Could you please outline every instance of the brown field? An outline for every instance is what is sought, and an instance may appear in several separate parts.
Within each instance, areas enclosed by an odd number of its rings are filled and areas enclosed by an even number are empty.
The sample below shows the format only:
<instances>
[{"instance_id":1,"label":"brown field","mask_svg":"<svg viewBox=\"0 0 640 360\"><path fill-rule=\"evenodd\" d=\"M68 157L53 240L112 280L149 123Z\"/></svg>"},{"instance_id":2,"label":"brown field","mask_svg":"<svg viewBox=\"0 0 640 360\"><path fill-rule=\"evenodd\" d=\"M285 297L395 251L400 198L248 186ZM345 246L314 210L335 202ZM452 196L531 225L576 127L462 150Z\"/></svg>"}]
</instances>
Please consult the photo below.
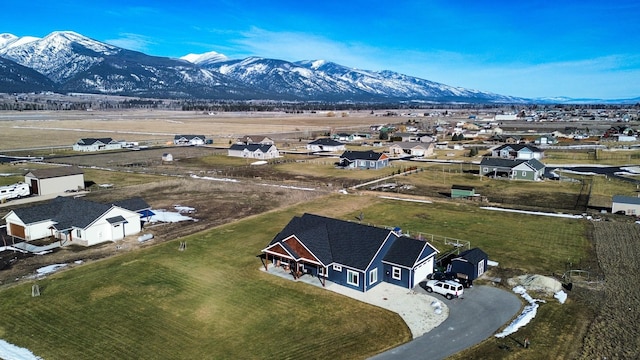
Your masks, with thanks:
<instances>
[{"instance_id":1,"label":"brown field","mask_svg":"<svg viewBox=\"0 0 640 360\"><path fill-rule=\"evenodd\" d=\"M0 150L19 149L37 147L71 146L81 138L89 138L110 137L117 140L136 141L143 143L164 144L173 140L173 136L179 134L200 134L214 138L214 143L228 144L228 140L245 135L256 135L290 133L296 133L300 136L307 136L314 132L327 132L331 129L366 129L372 124L386 123L389 119L373 116L369 112L351 113L347 116L330 116L326 113L291 114L279 113L220 113L212 116L201 112L131 110L133 111L116 111L92 112L80 111L58 112L3 112L0 116Z\"/></svg>"},{"instance_id":2,"label":"brown field","mask_svg":"<svg viewBox=\"0 0 640 360\"><path fill-rule=\"evenodd\" d=\"M304 202L361 182L385 176L413 163L395 162L392 168L375 171L335 170L332 159L298 155L284 157L263 166L250 166L251 160L227 157L224 148L233 138L249 134L270 134L281 142L331 130L367 129L369 125L403 120L372 116L367 112L331 117L326 114L274 114L254 113L210 115L192 112L147 111L0 113L0 150L35 148L51 162L85 166L85 180L98 184L114 184L110 189L93 185L86 197L100 203L141 195L155 209L181 205L195 208L194 222L150 226L142 231L154 234L154 240L141 245L132 237L118 250L110 243L87 249L70 246L48 255L21 259L8 269L0 271L0 284L12 284L42 266L58 262L91 261L178 238L222 224ZM631 279L639 272L640 231L635 223L602 221L594 223L593 233L594 251L581 265L589 267L596 273L602 272L607 280L605 291L577 286L571 294L571 301L565 305L550 304L541 308L540 319L560 319L557 323L536 321L522 333L558 334L575 343L562 350L562 339L545 340L535 337L539 352L530 358L540 359L557 358L636 358L640 347L636 323L640 320L640 294ZM408 186L407 196L426 198L436 201L448 201L451 184L472 185L492 202L513 206L573 210L580 190L577 183L539 182L482 181L472 173L473 165L418 164L422 171L414 175L397 177L392 181ZM219 148L195 147L169 147L138 151L80 154L54 147L69 146L84 137L102 137L159 144L170 142L175 134L202 134L213 137ZM634 194L632 185L599 179L594 181L593 197L599 206L610 205L610 195L614 193ZM492 354L492 358L517 358L523 354L495 350L506 344L490 339L458 355L454 358L486 358L483 354ZM24 164L18 166L0 165L0 173L12 173L43 165ZM331 209L330 213L355 211L365 205L365 196L355 198L351 209ZM160 156L167 151L174 156L173 163L163 163ZM239 182L198 179L194 177L233 178ZM313 187L317 191L306 191L290 187ZM13 205L0 209L0 215L6 214ZM456 153L455 159L465 159L462 153ZM438 154L439 159L447 158L447 154Z\"/></svg>"}]
</instances>

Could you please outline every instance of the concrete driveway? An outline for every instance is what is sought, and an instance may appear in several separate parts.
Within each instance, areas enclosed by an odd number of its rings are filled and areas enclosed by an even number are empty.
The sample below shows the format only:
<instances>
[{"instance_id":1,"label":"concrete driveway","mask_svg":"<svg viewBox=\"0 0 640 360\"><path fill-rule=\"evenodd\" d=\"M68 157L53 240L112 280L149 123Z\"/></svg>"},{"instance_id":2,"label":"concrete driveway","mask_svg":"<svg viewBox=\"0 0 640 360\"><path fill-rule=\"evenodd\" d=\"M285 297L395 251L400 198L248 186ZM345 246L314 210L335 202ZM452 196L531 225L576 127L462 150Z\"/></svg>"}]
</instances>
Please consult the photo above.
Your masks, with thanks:
<instances>
[{"instance_id":1,"label":"concrete driveway","mask_svg":"<svg viewBox=\"0 0 640 360\"><path fill-rule=\"evenodd\" d=\"M398 359L408 360L412 359L421 360L427 359L432 360L443 359L460 351L481 342L494 334L521 311L522 305L520 298L513 293L490 286L475 286L466 290L463 297L449 301L442 297L442 302L449 307L449 316L444 322L434 329L410 342L375 356L371 359L379 360ZM415 291L425 291L417 286Z\"/></svg>"}]
</instances>

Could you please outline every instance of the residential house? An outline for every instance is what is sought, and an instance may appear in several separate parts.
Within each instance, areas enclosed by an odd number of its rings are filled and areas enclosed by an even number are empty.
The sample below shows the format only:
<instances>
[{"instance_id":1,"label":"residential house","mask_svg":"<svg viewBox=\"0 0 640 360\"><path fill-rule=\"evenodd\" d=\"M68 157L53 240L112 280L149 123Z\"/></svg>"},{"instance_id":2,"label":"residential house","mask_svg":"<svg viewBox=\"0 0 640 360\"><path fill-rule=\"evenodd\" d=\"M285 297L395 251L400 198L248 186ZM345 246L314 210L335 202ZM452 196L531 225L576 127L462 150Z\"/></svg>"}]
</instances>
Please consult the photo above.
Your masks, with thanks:
<instances>
[{"instance_id":1,"label":"residential house","mask_svg":"<svg viewBox=\"0 0 640 360\"><path fill-rule=\"evenodd\" d=\"M121 142L113 140L112 138L83 138L73 145L73 150L76 151L89 152L109 150L115 150L120 149L123 147Z\"/></svg>"},{"instance_id":2,"label":"residential house","mask_svg":"<svg viewBox=\"0 0 640 360\"><path fill-rule=\"evenodd\" d=\"M487 270L488 264L488 255L479 248L474 248L460 253L458 257L452 259L446 271L464 275L462 277L472 281L479 277Z\"/></svg>"},{"instance_id":3,"label":"residential house","mask_svg":"<svg viewBox=\"0 0 640 360\"><path fill-rule=\"evenodd\" d=\"M534 144L539 145L553 145L558 143L558 141L554 136L550 135L541 135L534 140Z\"/></svg>"},{"instance_id":4,"label":"residential house","mask_svg":"<svg viewBox=\"0 0 640 360\"><path fill-rule=\"evenodd\" d=\"M480 167L480 176L503 177L514 180L525 180L534 181L541 180L544 176L545 165L536 159L509 159L490 157L485 157L481 160Z\"/></svg>"},{"instance_id":5,"label":"residential house","mask_svg":"<svg viewBox=\"0 0 640 360\"><path fill-rule=\"evenodd\" d=\"M371 135L366 133L340 133L332 135L332 139L343 142L353 142L365 140L371 138Z\"/></svg>"},{"instance_id":6,"label":"residential house","mask_svg":"<svg viewBox=\"0 0 640 360\"><path fill-rule=\"evenodd\" d=\"M296 278L303 276L315 276L323 285L328 281L353 289L365 292L384 281L411 289L433 272L435 255L439 252L426 241L401 236L397 231L305 213L301 217L296 216L280 231L262 251L265 269L271 266L282 267Z\"/></svg>"},{"instance_id":7,"label":"residential house","mask_svg":"<svg viewBox=\"0 0 640 360\"><path fill-rule=\"evenodd\" d=\"M519 144L524 141L523 140L521 136L515 135L503 135L505 144Z\"/></svg>"},{"instance_id":8,"label":"residential house","mask_svg":"<svg viewBox=\"0 0 640 360\"><path fill-rule=\"evenodd\" d=\"M46 203L24 208L13 209L3 218L6 222L8 235L27 241L49 238L58 239L63 245L74 244L90 246L104 242L119 240L127 236L139 233L141 229L141 215L135 211L111 204L102 204L78 198L60 196Z\"/></svg>"},{"instance_id":9,"label":"residential house","mask_svg":"<svg viewBox=\"0 0 640 360\"><path fill-rule=\"evenodd\" d=\"M261 159L263 160L276 158L280 156L278 150L275 145L249 144L234 144L229 147L228 152L228 156L237 157L257 159Z\"/></svg>"},{"instance_id":10,"label":"residential house","mask_svg":"<svg viewBox=\"0 0 640 360\"><path fill-rule=\"evenodd\" d=\"M83 170L76 166L60 166L60 167L32 170L25 174L25 183L30 186L31 195L44 195L57 194L72 191L77 191L85 188L84 175Z\"/></svg>"},{"instance_id":11,"label":"residential house","mask_svg":"<svg viewBox=\"0 0 640 360\"><path fill-rule=\"evenodd\" d=\"M397 132L393 134L393 138L399 138L401 142L418 142L427 143L435 141L435 137L428 134L420 133L401 132Z\"/></svg>"},{"instance_id":12,"label":"residential house","mask_svg":"<svg viewBox=\"0 0 640 360\"><path fill-rule=\"evenodd\" d=\"M246 135L238 139L238 143L247 144L252 144L271 145L275 145L275 141L272 139L266 136L260 135Z\"/></svg>"},{"instance_id":13,"label":"residential house","mask_svg":"<svg viewBox=\"0 0 640 360\"><path fill-rule=\"evenodd\" d=\"M536 159L541 160L544 156L544 151L534 146L522 144L507 144L494 148L492 151L492 156L507 159Z\"/></svg>"},{"instance_id":14,"label":"residential house","mask_svg":"<svg viewBox=\"0 0 640 360\"><path fill-rule=\"evenodd\" d=\"M174 138L174 142L173 140L174 145L189 146L193 146L204 145L206 142L206 137L203 135L175 135Z\"/></svg>"},{"instance_id":15,"label":"residential house","mask_svg":"<svg viewBox=\"0 0 640 360\"><path fill-rule=\"evenodd\" d=\"M385 154L376 152L369 150L371 151L345 151L340 157L339 166L344 168L363 169L378 169L386 167L389 165L389 157Z\"/></svg>"},{"instance_id":16,"label":"residential house","mask_svg":"<svg viewBox=\"0 0 640 360\"><path fill-rule=\"evenodd\" d=\"M434 153L435 143L430 143L426 144L414 142L393 142L389 147L389 152L390 156L395 157L401 157L409 155L409 156L420 157L432 156Z\"/></svg>"},{"instance_id":17,"label":"residential house","mask_svg":"<svg viewBox=\"0 0 640 360\"><path fill-rule=\"evenodd\" d=\"M640 197L632 196L614 195L612 199L612 208L611 213L617 213L622 212L626 215L631 215L636 216L640 215Z\"/></svg>"},{"instance_id":18,"label":"residential house","mask_svg":"<svg viewBox=\"0 0 640 360\"><path fill-rule=\"evenodd\" d=\"M345 151L346 149L345 144L335 140L328 138L320 138L308 143L306 147L309 151L318 152L330 152Z\"/></svg>"}]
</instances>

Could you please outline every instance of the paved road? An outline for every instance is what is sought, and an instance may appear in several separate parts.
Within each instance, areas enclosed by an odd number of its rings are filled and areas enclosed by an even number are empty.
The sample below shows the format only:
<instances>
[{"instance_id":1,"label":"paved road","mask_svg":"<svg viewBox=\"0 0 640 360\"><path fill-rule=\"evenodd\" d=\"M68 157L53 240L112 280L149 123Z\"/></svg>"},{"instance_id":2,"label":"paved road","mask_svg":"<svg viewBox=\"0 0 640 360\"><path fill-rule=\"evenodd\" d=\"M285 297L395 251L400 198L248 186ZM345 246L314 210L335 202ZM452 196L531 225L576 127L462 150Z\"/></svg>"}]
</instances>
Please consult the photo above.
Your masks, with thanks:
<instances>
[{"instance_id":1,"label":"paved road","mask_svg":"<svg viewBox=\"0 0 640 360\"><path fill-rule=\"evenodd\" d=\"M433 360L442 359L474 345L493 335L508 322L515 315L520 312L522 304L519 298L513 293L490 286L476 286L466 290L463 298L451 300L441 299L449 308L449 317L440 325L428 333L396 348L375 356L371 359L380 360L409 360L413 359L420 360Z\"/></svg>"}]
</instances>

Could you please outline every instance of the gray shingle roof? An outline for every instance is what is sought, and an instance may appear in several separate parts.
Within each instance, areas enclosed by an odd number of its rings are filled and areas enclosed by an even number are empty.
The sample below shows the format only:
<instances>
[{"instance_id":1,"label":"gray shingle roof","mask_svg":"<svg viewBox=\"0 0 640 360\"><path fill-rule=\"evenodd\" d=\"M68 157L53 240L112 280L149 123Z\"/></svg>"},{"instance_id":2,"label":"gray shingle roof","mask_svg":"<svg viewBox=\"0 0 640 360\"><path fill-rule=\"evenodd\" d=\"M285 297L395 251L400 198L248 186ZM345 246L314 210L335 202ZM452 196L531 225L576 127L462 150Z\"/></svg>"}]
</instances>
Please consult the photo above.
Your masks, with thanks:
<instances>
[{"instance_id":1,"label":"gray shingle roof","mask_svg":"<svg viewBox=\"0 0 640 360\"><path fill-rule=\"evenodd\" d=\"M98 142L105 144L108 144L115 141L111 138L82 138L76 143L79 145L92 145Z\"/></svg>"},{"instance_id":2,"label":"gray shingle roof","mask_svg":"<svg viewBox=\"0 0 640 360\"><path fill-rule=\"evenodd\" d=\"M464 260L475 265L488 258L488 255L483 251L479 248L473 248L471 249L463 252L459 254L459 256L451 260Z\"/></svg>"},{"instance_id":3,"label":"gray shingle roof","mask_svg":"<svg viewBox=\"0 0 640 360\"><path fill-rule=\"evenodd\" d=\"M146 209L150 209L151 206L144 200L139 197L132 198L121 200L114 202L113 201L113 205L132 211L139 212Z\"/></svg>"},{"instance_id":4,"label":"gray shingle roof","mask_svg":"<svg viewBox=\"0 0 640 360\"><path fill-rule=\"evenodd\" d=\"M315 140L311 142L309 142L310 145L314 145L333 146L337 146L344 145L344 144L338 141L328 138L321 138Z\"/></svg>"},{"instance_id":5,"label":"gray shingle roof","mask_svg":"<svg viewBox=\"0 0 640 360\"><path fill-rule=\"evenodd\" d=\"M257 143L255 144L232 144L228 149L233 150L242 151L246 149L251 152L255 152L259 150L264 153L268 152L274 145L264 145Z\"/></svg>"},{"instance_id":6,"label":"gray shingle roof","mask_svg":"<svg viewBox=\"0 0 640 360\"><path fill-rule=\"evenodd\" d=\"M361 270L365 270L387 238L395 235L389 230L361 224L306 213L299 217L294 217L273 239L269 245L277 244L294 234L324 265L335 263Z\"/></svg>"},{"instance_id":7,"label":"gray shingle roof","mask_svg":"<svg viewBox=\"0 0 640 360\"><path fill-rule=\"evenodd\" d=\"M48 202L31 207L15 209L14 212L25 224L30 224L43 221L52 220L58 223L54 226L59 230L75 227L84 228L94 221L109 210L111 206L77 198L65 197L60 196Z\"/></svg>"},{"instance_id":8,"label":"gray shingle roof","mask_svg":"<svg viewBox=\"0 0 640 360\"><path fill-rule=\"evenodd\" d=\"M622 203L627 204L640 205L640 197L636 197L619 195L614 195L612 199L613 203Z\"/></svg>"},{"instance_id":9,"label":"gray shingle roof","mask_svg":"<svg viewBox=\"0 0 640 360\"><path fill-rule=\"evenodd\" d=\"M45 169L38 169L30 171L27 175L30 174L34 177L39 179L43 179L59 177L68 176L72 175L83 174L83 170L75 166L62 166L58 167Z\"/></svg>"},{"instance_id":10,"label":"gray shingle roof","mask_svg":"<svg viewBox=\"0 0 640 360\"><path fill-rule=\"evenodd\" d=\"M341 158L345 158L352 161L355 160L374 160L376 161L380 159L384 154L382 153L378 153L371 150L367 151L345 151L341 156Z\"/></svg>"},{"instance_id":11,"label":"gray shingle roof","mask_svg":"<svg viewBox=\"0 0 640 360\"><path fill-rule=\"evenodd\" d=\"M403 236L395 240L395 241L384 257L382 261L410 268L414 266L419 259L425 247L428 247L428 242ZM427 256L436 252L433 248L429 247Z\"/></svg>"}]
</instances>

